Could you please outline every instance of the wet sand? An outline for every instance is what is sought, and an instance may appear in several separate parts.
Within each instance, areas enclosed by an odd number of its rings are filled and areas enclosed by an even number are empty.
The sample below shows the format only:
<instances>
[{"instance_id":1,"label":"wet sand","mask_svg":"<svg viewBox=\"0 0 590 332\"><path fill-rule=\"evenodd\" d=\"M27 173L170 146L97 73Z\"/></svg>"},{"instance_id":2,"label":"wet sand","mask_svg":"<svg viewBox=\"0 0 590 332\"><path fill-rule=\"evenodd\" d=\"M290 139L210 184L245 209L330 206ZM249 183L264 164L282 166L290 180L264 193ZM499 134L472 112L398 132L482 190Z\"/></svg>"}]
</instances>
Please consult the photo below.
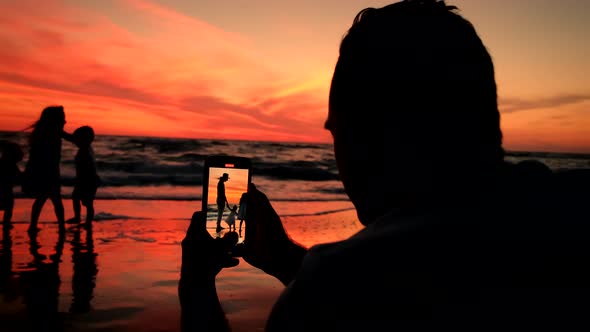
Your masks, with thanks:
<instances>
[{"instance_id":1,"label":"wet sand","mask_svg":"<svg viewBox=\"0 0 590 332\"><path fill-rule=\"evenodd\" d=\"M36 238L30 238L27 231L31 200L17 200L13 228L8 232L3 232L0 256L0 330L7 332L15 331L40 330L35 324L43 322L45 328L54 324L64 331L179 331L180 309L177 294L181 257L180 243L188 226L190 216L199 202L175 201L104 200L96 202L97 218L90 233L83 228L70 227L63 237L59 237L50 202L46 204L41 217L40 231ZM217 277L217 290L233 331L261 331L272 305L283 288L281 283L241 260L237 267L223 270ZM349 202L315 203L280 203L272 204L283 217L283 221L290 236L305 246L344 239L361 229ZM314 213L314 209L336 211L331 214ZM69 201L65 200L66 218L70 216Z\"/></svg>"}]
</instances>

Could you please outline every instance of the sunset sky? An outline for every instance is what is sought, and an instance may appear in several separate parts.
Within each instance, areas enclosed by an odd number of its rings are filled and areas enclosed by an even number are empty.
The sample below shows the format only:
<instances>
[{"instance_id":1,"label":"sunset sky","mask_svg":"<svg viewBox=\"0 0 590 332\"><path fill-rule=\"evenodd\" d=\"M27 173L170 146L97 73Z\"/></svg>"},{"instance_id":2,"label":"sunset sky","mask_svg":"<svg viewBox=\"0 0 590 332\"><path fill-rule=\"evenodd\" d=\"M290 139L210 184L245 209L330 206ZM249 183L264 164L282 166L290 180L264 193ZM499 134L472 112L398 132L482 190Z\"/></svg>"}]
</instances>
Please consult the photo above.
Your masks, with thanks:
<instances>
[{"instance_id":1,"label":"sunset sky","mask_svg":"<svg viewBox=\"0 0 590 332\"><path fill-rule=\"evenodd\" d=\"M300 0L296 1L258 0L0 0L0 130L22 130L37 119L44 106L51 104L64 104L67 120L66 130L70 131L81 125L92 125L98 134L105 134L285 141L332 142L329 134L323 127L327 110L329 83L338 54L339 42L358 11L366 7L382 7L391 1ZM473 23L491 54L495 63L505 148L515 150L590 152L590 0L448 0L447 4L459 6L461 14Z\"/></svg>"},{"instance_id":2,"label":"sunset sky","mask_svg":"<svg viewBox=\"0 0 590 332\"><path fill-rule=\"evenodd\" d=\"M230 205L238 204L242 194L248 190L248 171L243 169L212 168L211 168L209 173L208 198L208 204L212 205L216 205L217 195L217 186L220 178L226 171L229 175L229 180L224 183L227 198Z\"/></svg>"}]
</instances>

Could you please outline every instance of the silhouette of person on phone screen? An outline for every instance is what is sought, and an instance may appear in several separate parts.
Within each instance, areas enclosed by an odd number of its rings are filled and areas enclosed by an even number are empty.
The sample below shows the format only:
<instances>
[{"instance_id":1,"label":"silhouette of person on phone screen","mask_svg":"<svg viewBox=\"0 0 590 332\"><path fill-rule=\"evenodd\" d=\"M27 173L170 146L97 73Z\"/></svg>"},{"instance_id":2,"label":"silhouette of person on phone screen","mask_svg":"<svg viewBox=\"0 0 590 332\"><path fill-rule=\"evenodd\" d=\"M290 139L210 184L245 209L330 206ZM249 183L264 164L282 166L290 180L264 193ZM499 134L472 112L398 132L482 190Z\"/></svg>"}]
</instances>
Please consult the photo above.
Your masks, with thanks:
<instances>
[{"instance_id":1,"label":"silhouette of person on phone screen","mask_svg":"<svg viewBox=\"0 0 590 332\"><path fill-rule=\"evenodd\" d=\"M239 237L242 237L242 227L245 220L246 214L246 192L243 192L241 196L239 202L239 206L238 210L237 219L240 220L239 227Z\"/></svg>"},{"instance_id":2,"label":"silhouette of person on phone screen","mask_svg":"<svg viewBox=\"0 0 590 332\"><path fill-rule=\"evenodd\" d=\"M217 205L217 217L216 232L219 234L224 227L221 226L221 222L226 205L229 206L225 192L225 182L229 180L229 173L224 173L219 179L217 186L217 197L216 201Z\"/></svg>"}]
</instances>

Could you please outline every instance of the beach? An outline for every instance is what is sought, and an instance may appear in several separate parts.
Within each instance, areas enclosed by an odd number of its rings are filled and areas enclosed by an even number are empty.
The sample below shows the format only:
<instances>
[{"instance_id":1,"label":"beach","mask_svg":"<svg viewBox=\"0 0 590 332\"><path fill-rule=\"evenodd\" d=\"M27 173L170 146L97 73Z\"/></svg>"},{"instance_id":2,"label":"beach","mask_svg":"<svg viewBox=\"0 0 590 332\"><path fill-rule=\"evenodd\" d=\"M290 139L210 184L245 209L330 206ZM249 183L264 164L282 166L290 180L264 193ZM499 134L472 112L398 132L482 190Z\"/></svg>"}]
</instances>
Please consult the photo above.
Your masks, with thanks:
<instances>
[{"instance_id":1,"label":"beach","mask_svg":"<svg viewBox=\"0 0 590 332\"><path fill-rule=\"evenodd\" d=\"M138 200L99 200L95 202L97 217L90 234L83 228L69 225L64 237L59 237L51 203L47 202L40 219L40 232L33 243L26 231L32 202L28 199L17 199L13 227L8 233L2 233L0 315L1 331L27 331L38 319L53 319L63 326L63 331L180 331L180 308L177 291L178 280L180 275L181 249L180 245L189 224L189 218L200 202L194 201ZM240 259L240 265L224 270L217 276L217 289L221 302L233 331L261 331L270 308L283 288L281 283ZM342 201L317 204L306 202L273 203L278 212L296 210L303 212L300 216L294 215L283 218L284 225L291 238L307 247L317 243L336 241L350 236L361 228L351 203ZM66 218L72 215L70 200L64 199ZM321 209L333 212L314 213L314 209ZM207 227L213 235L214 225Z\"/></svg>"}]
</instances>

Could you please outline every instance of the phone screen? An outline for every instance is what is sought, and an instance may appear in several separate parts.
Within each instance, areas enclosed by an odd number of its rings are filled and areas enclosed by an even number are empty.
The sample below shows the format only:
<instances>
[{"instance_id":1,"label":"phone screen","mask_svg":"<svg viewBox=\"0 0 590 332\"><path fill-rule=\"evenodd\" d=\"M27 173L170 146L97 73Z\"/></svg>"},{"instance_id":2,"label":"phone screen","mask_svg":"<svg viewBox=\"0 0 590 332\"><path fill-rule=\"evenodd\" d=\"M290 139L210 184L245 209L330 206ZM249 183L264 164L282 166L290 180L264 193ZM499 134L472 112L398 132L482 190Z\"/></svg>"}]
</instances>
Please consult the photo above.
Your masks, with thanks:
<instances>
[{"instance_id":1,"label":"phone screen","mask_svg":"<svg viewBox=\"0 0 590 332\"><path fill-rule=\"evenodd\" d=\"M205 162L205 168L203 188L203 203L202 210L206 212L207 219L206 228L220 235L228 231L234 231L239 233L241 243L245 230L245 205L242 199L242 195L247 192L249 184L251 181L251 161L247 158L242 157L220 156L209 156Z\"/></svg>"}]
</instances>

